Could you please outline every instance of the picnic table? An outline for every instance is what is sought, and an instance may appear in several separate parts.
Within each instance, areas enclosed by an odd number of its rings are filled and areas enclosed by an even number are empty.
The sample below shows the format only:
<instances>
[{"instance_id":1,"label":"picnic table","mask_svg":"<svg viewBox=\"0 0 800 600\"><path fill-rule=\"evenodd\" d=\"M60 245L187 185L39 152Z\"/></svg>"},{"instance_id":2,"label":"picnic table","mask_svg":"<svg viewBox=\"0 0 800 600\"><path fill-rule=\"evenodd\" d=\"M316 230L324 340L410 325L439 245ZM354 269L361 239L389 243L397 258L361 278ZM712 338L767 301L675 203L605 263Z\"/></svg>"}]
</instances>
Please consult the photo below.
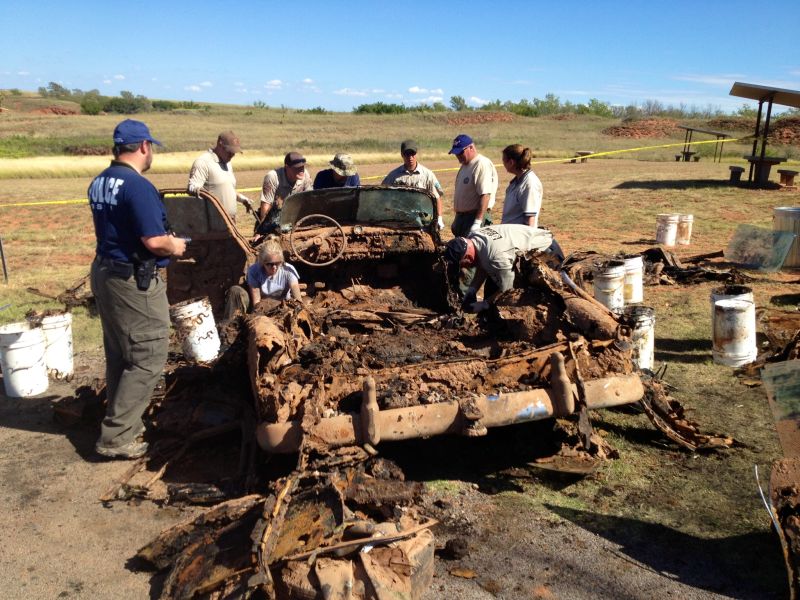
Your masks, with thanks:
<instances>
[{"instance_id":1,"label":"picnic table","mask_svg":"<svg viewBox=\"0 0 800 600\"><path fill-rule=\"evenodd\" d=\"M722 152L725 140L733 136L728 133L684 125L678 125L678 127L685 130L685 136L683 149L680 155L675 156L682 156L684 161L688 163L696 152L691 150L692 138L694 132L716 136L716 142L714 148L714 156L711 162L721 162ZM699 160L699 157L695 156L695 161Z\"/></svg>"},{"instance_id":2,"label":"picnic table","mask_svg":"<svg viewBox=\"0 0 800 600\"><path fill-rule=\"evenodd\" d=\"M754 177L753 179L758 186L765 186L769 179L771 167L786 161L786 158L781 157L769 156L745 155L744 157L751 165L751 170L754 170Z\"/></svg>"},{"instance_id":3,"label":"picnic table","mask_svg":"<svg viewBox=\"0 0 800 600\"><path fill-rule=\"evenodd\" d=\"M754 182L757 187L767 187L771 166L785 161L787 159L781 157L767 156L766 151L772 108L774 103L795 108L800 108L800 91L791 90L738 82L734 82L729 95L746 98L758 101L758 110L751 154L744 157L750 164L748 182ZM766 116L762 127L762 111L765 101L767 105Z\"/></svg>"}]
</instances>

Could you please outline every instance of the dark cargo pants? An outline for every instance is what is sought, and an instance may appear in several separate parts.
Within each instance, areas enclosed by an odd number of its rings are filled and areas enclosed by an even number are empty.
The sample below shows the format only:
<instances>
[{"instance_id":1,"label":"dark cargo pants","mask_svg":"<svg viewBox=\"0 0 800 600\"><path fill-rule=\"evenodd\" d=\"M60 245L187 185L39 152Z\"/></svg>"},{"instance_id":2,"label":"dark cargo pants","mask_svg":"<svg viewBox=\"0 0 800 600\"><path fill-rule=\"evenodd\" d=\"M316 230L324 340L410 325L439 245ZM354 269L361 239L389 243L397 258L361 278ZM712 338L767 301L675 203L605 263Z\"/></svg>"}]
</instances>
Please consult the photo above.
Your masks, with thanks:
<instances>
[{"instance_id":1,"label":"dark cargo pants","mask_svg":"<svg viewBox=\"0 0 800 600\"><path fill-rule=\"evenodd\" d=\"M126 279L113 275L113 269L96 259L91 266L91 287L101 320L106 364L107 408L98 444L109 447L117 447L133 441L142 426L141 417L149 404L152 393L160 378L167 358L169 329L169 307L166 294L166 284L160 275L153 279L147 291L138 290L134 276Z\"/></svg>"},{"instance_id":2,"label":"dark cargo pants","mask_svg":"<svg viewBox=\"0 0 800 600\"><path fill-rule=\"evenodd\" d=\"M470 230L478 210L469 212L457 213L451 226L451 231L455 237L468 237ZM462 295L466 293L474 276L476 271L474 266L469 268L462 268L460 272L459 283L459 289ZM484 214L484 218L481 227L490 226L492 222L489 209Z\"/></svg>"}]
</instances>

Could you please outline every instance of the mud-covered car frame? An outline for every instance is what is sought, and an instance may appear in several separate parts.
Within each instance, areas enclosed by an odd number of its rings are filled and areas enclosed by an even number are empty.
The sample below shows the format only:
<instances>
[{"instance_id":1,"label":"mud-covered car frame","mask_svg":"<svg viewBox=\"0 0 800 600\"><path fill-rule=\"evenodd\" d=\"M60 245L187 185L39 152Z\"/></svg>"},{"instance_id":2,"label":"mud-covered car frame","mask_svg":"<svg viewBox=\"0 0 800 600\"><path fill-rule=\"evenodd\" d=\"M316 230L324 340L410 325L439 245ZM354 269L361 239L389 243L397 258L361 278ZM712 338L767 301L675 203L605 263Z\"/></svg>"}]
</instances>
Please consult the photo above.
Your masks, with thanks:
<instances>
[{"instance_id":1,"label":"mud-covered car frame","mask_svg":"<svg viewBox=\"0 0 800 600\"><path fill-rule=\"evenodd\" d=\"M486 329L454 309L441 259L442 243L437 229L436 200L423 190L373 186L310 191L287 197L280 218L280 240L286 259L297 268L308 300L304 303L287 302L259 307L242 321L248 332L247 362L259 423L256 434L261 447L272 452L295 452L309 436L327 448L446 434L483 435L488 428L639 401L645 391L631 359L630 345L619 339L619 322L599 305L561 282L560 275L534 256L519 257L516 287L497 301L501 321ZM217 318L222 313L226 289L241 282L257 251L211 195L188 196L183 190L161 190L173 230L193 238L186 255L169 266L167 279L170 303L208 295Z\"/></svg>"}]
</instances>

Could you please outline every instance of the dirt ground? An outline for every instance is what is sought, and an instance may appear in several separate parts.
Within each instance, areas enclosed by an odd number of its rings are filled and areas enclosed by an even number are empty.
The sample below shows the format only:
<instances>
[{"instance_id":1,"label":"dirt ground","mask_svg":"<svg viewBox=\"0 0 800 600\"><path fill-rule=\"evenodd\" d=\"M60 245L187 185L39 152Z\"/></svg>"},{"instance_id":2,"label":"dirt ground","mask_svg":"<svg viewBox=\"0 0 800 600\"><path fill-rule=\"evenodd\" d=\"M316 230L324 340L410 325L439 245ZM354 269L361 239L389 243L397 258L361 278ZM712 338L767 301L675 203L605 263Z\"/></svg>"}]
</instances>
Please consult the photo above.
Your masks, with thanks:
<instances>
[{"instance_id":1,"label":"dirt ground","mask_svg":"<svg viewBox=\"0 0 800 600\"><path fill-rule=\"evenodd\" d=\"M445 438L379 446L382 454L400 463L408 478L427 483L426 511L443 523L435 529L438 547L455 538L467 548L459 559L436 558L436 576L424 599L453 598L748 598L785 598L785 576L779 547L758 494L752 467L758 465L764 486L771 461L781 453L763 390L741 386L728 369L711 363L708 298L713 284L645 288L646 303L656 308L656 364L668 364L666 379L676 387L675 394L706 429L732 434L744 446L720 453L691 454L671 444L652 428L643 414L627 410L602 411L593 424L621 454L584 479L555 474L530 465L532 441L548 434L548 425L532 424L496 430L480 439ZM39 398L19 400L0 396L0 458L0 573L5 598L157 598L163 576L137 570L131 558L152 536L198 509L160 508L149 502L101 504L98 499L127 467L125 463L99 461L91 454L99 424L89 422L67 427L54 423L50 401L71 389L61 383ZM606 161L590 161L585 165L544 165L540 174L546 191L543 221L553 225L565 250L636 251L652 243L655 213L671 209L695 213L695 241L681 255L722 249L731 233L730 223L745 222L768 226L771 206L799 204L798 192L731 190L716 183L728 175L724 165L613 161L613 177ZM758 305L795 304L797 273L759 274L754 285ZM59 253L49 238L27 241L10 239L12 273L23 268L19 250L24 249L43 265ZM80 239L92 233L81 229L71 207L61 209L78 242L68 262L76 266L92 254ZM97 348L78 347L76 359L86 375L103 370ZM12 217L20 230L36 229L36 216L20 211ZM82 194L83 182L61 185L68 197ZM258 185L260 174L238 173L241 185ZM59 238L59 219L49 219L46 234ZM18 200L37 194L11 182ZM387 171L380 165L364 169L367 174ZM174 178L163 177L157 185L175 185ZM47 256L33 251L44 243ZM442 181L450 182L454 173L443 173ZM501 191L508 179L501 173Z\"/></svg>"}]
</instances>

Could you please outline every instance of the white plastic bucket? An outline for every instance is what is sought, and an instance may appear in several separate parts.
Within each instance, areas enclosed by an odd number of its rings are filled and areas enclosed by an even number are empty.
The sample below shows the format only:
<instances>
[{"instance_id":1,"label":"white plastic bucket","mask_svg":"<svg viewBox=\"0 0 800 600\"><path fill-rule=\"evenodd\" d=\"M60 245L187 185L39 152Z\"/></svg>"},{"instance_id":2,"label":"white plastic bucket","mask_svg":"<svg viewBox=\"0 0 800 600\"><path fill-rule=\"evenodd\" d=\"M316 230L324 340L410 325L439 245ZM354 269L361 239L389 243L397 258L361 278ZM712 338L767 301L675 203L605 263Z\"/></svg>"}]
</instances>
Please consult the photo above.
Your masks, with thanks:
<instances>
[{"instance_id":1,"label":"white plastic bucket","mask_svg":"<svg viewBox=\"0 0 800 600\"><path fill-rule=\"evenodd\" d=\"M176 304L170 308L170 314L178 334L181 338L184 356L189 360L197 362L207 362L216 358L220 348L220 341L210 303L207 297L189 300Z\"/></svg>"},{"instance_id":2,"label":"white plastic bucket","mask_svg":"<svg viewBox=\"0 0 800 600\"><path fill-rule=\"evenodd\" d=\"M668 247L674 247L676 242L679 214L658 214L656 228L656 244L662 245Z\"/></svg>"},{"instance_id":3,"label":"white plastic bucket","mask_svg":"<svg viewBox=\"0 0 800 600\"><path fill-rule=\"evenodd\" d=\"M757 355L755 305L752 301L733 299L718 300L714 305L713 336L713 358L716 363L732 367L738 367L754 361Z\"/></svg>"},{"instance_id":4,"label":"white plastic bucket","mask_svg":"<svg viewBox=\"0 0 800 600\"><path fill-rule=\"evenodd\" d=\"M716 302L720 300L742 300L754 303L754 295L751 287L735 284L730 284L719 287L713 289L710 296L711 314L711 321L713 326L714 314L714 307Z\"/></svg>"},{"instance_id":5,"label":"white plastic bucket","mask_svg":"<svg viewBox=\"0 0 800 600\"><path fill-rule=\"evenodd\" d=\"M624 291L625 269L624 261L612 261L599 266L594 274L594 298L613 311L618 311L622 309L624 305Z\"/></svg>"},{"instance_id":6,"label":"white plastic bucket","mask_svg":"<svg viewBox=\"0 0 800 600\"><path fill-rule=\"evenodd\" d=\"M676 237L676 243L679 245L690 245L693 225L693 215L689 214L681 214L678 219Z\"/></svg>"},{"instance_id":7,"label":"white plastic bucket","mask_svg":"<svg viewBox=\"0 0 800 600\"><path fill-rule=\"evenodd\" d=\"M47 369L45 359L45 336L41 328L33 328L28 322L19 322L0 327L0 366L2 366L3 378L6 395L10 397L28 397L35 396L44 392L48 389Z\"/></svg>"},{"instance_id":8,"label":"white plastic bucket","mask_svg":"<svg viewBox=\"0 0 800 600\"><path fill-rule=\"evenodd\" d=\"M46 316L41 319L41 328L44 333L46 346L45 359L48 372L53 376L58 379L72 375L74 370L73 355L72 314L67 312L62 314Z\"/></svg>"},{"instance_id":9,"label":"white plastic bucket","mask_svg":"<svg viewBox=\"0 0 800 600\"><path fill-rule=\"evenodd\" d=\"M644 264L641 254L633 256L625 257L624 262L625 275L624 276L624 289L623 296L625 305L639 303L643 302L643 286Z\"/></svg>"},{"instance_id":10,"label":"white plastic bucket","mask_svg":"<svg viewBox=\"0 0 800 600\"><path fill-rule=\"evenodd\" d=\"M773 231L782 231L794 233L796 236L782 266L790 269L800 267L800 227L800 207L777 207L773 209Z\"/></svg>"},{"instance_id":11,"label":"white plastic bucket","mask_svg":"<svg viewBox=\"0 0 800 600\"><path fill-rule=\"evenodd\" d=\"M652 370L654 356L655 324L655 311L653 308L641 306L632 306L624 308L623 315L633 322L633 329L631 335L633 346L633 362L640 369L645 369Z\"/></svg>"}]
</instances>

